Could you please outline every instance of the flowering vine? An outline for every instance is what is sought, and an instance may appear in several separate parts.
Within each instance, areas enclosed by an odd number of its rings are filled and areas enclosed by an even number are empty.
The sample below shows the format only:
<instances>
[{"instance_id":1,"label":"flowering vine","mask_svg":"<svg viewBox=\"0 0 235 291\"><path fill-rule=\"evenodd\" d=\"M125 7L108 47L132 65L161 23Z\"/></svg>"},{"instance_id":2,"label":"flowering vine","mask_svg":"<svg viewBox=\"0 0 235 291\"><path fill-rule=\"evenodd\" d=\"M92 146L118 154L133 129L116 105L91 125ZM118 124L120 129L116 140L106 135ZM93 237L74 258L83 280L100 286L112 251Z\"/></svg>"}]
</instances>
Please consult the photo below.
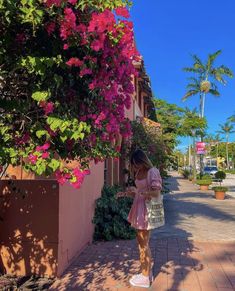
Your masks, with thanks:
<instances>
[{"instance_id":1,"label":"flowering vine","mask_svg":"<svg viewBox=\"0 0 235 291\"><path fill-rule=\"evenodd\" d=\"M139 59L134 43L133 26L129 19L129 12L125 6L125 1L103 1L102 5L100 1L88 1L66 0L49 0L13 1L7 6L0 4L0 30L2 37L0 52L0 93L1 97L0 110L0 165L9 164L18 165L21 161L26 169L32 171L39 175L55 175L58 181L62 184L68 181L75 187L79 188L84 178L89 172L89 165L91 161L102 161L108 157L118 157L120 149L117 144L117 136L128 137L131 133L131 128L129 122L125 117L125 110L130 107L133 90L133 77L136 73L132 61ZM66 165L64 161L77 160L77 167L70 168Z\"/></svg>"}]
</instances>

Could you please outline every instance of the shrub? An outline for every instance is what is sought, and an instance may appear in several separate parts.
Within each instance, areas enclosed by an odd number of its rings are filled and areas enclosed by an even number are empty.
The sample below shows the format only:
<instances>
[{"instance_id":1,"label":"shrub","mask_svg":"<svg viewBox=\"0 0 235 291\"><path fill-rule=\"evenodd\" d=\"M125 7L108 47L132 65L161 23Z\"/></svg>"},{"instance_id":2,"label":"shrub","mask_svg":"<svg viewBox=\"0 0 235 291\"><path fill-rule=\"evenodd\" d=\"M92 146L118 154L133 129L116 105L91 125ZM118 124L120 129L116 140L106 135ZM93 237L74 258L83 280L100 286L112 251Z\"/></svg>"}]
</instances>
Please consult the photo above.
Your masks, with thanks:
<instances>
[{"instance_id":1,"label":"shrub","mask_svg":"<svg viewBox=\"0 0 235 291\"><path fill-rule=\"evenodd\" d=\"M222 180L226 178L226 173L223 171L219 171L215 173L215 178L218 179Z\"/></svg>"},{"instance_id":2,"label":"shrub","mask_svg":"<svg viewBox=\"0 0 235 291\"><path fill-rule=\"evenodd\" d=\"M210 185L212 183L211 179L206 179L208 180L198 180L197 179L196 184L201 185Z\"/></svg>"},{"instance_id":3,"label":"shrub","mask_svg":"<svg viewBox=\"0 0 235 291\"><path fill-rule=\"evenodd\" d=\"M200 180L211 180L211 176L208 174L206 174L202 176Z\"/></svg>"},{"instance_id":4,"label":"shrub","mask_svg":"<svg viewBox=\"0 0 235 291\"><path fill-rule=\"evenodd\" d=\"M189 178L190 172L188 169L183 169L182 172L183 177L185 178Z\"/></svg>"},{"instance_id":5,"label":"shrub","mask_svg":"<svg viewBox=\"0 0 235 291\"><path fill-rule=\"evenodd\" d=\"M96 201L96 207L93 222L95 225L94 240L101 240L124 239L133 239L135 236L135 231L130 225L127 221L127 217L132 204L132 198L128 198L128 197L116 199L116 193L122 190L117 186L104 186L101 197Z\"/></svg>"},{"instance_id":6,"label":"shrub","mask_svg":"<svg viewBox=\"0 0 235 291\"><path fill-rule=\"evenodd\" d=\"M228 191L228 187L220 186L216 186L211 188L213 189L212 190L216 191L227 192Z\"/></svg>"}]
</instances>

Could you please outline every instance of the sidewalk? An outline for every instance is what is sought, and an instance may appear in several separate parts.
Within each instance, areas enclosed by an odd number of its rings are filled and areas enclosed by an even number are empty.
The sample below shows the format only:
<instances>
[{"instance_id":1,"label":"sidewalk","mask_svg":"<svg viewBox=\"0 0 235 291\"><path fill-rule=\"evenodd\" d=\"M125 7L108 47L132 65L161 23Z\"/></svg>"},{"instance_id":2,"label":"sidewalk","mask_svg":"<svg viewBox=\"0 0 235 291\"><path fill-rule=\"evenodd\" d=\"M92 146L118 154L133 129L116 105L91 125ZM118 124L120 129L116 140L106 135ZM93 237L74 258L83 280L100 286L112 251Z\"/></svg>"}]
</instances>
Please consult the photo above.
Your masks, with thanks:
<instances>
[{"instance_id":1,"label":"sidewalk","mask_svg":"<svg viewBox=\"0 0 235 291\"><path fill-rule=\"evenodd\" d=\"M164 201L166 213L166 226L153 232L150 244L154 261L154 282L148 290L157 291L223 291L235 290L235 198L230 198L223 201L218 201L213 198L212 191L202 193L198 191L196 186L173 173L168 182L172 192L166 195ZM129 278L139 271L138 254L137 245L135 240L129 241L102 242L88 246L82 254L77 258L64 275L51 286L50 290L83 291L123 291L127 290L138 291L147 289L131 287L128 282Z\"/></svg>"}]
</instances>

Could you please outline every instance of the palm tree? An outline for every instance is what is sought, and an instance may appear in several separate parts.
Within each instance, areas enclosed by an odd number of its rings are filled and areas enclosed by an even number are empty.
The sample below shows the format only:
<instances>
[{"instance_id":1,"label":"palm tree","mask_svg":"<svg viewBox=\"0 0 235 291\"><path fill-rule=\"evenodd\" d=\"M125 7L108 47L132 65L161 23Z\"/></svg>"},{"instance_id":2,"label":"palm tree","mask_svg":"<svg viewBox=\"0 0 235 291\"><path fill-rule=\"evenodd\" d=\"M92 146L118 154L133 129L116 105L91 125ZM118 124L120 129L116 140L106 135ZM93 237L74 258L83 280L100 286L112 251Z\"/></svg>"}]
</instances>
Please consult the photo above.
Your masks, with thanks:
<instances>
[{"instance_id":1,"label":"palm tree","mask_svg":"<svg viewBox=\"0 0 235 291\"><path fill-rule=\"evenodd\" d=\"M196 78L191 79L194 83L189 83L187 87L188 91L182 99L183 101L187 99L191 96L198 94L200 95L200 117L204 117L205 98L207 93L209 93L215 96L220 96L220 93L218 92L216 84L211 81L217 81L225 85L227 83L223 76L233 77L233 73L229 68L222 65L218 67L214 67L214 63L217 57L221 54L222 50L219 50L213 54L209 54L208 57L207 62L204 64L197 55L192 55L193 60L194 62L193 67L186 67L182 70L193 73L199 76Z\"/></svg>"},{"instance_id":2,"label":"palm tree","mask_svg":"<svg viewBox=\"0 0 235 291\"><path fill-rule=\"evenodd\" d=\"M214 140L216 143L216 148L217 146L216 151L216 157L218 161L219 146L219 144L222 140L219 133L218 132L215 136Z\"/></svg>"},{"instance_id":3,"label":"palm tree","mask_svg":"<svg viewBox=\"0 0 235 291\"><path fill-rule=\"evenodd\" d=\"M223 134L224 136L225 134L226 140L226 162L227 168L228 170L229 161L228 148L229 136L230 134L235 132L233 129L233 125L231 125L228 121L221 125L220 123L219 125L221 129L222 130L216 132Z\"/></svg>"},{"instance_id":4,"label":"palm tree","mask_svg":"<svg viewBox=\"0 0 235 291\"><path fill-rule=\"evenodd\" d=\"M231 123L235 123L235 113L226 120L230 121Z\"/></svg>"},{"instance_id":5,"label":"palm tree","mask_svg":"<svg viewBox=\"0 0 235 291\"><path fill-rule=\"evenodd\" d=\"M200 102L199 109L199 116L202 117L203 117L202 110L204 109L202 109L204 105L203 104L203 92L201 88L201 85L202 79L199 79L192 77L187 79L191 80L190 81L190 82L187 86L187 91L184 96L183 95L182 101L186 101L189 97L191 97L195 95L199 95L199 104ZM220 94L216 85L217 84L211 83L211 87L208 92L210 94L216 97L219 97L220 95Z\"/></svg>"}]
</instances>

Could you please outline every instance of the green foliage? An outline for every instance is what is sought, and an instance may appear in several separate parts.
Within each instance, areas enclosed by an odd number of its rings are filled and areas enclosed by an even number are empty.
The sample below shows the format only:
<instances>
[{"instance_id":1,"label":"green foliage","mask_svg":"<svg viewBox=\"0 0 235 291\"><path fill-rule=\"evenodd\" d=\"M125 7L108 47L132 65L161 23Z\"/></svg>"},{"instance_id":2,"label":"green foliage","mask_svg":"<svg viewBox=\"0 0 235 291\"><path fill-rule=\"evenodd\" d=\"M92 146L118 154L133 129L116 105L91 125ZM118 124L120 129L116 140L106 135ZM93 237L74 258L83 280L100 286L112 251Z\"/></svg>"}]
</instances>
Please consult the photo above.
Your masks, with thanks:
<instances>
[{"instance_id":1,"label":"green foliage","mask_svg":"<svg viewBox=\"0 0 235 291\"><path fill-rule=\"evenodd\" d=\"M218 190L218 192L222 191L220 192L227 192L228 191L228 187L220 186L214 186L213 188L212 186L212 191L213 189L216 193Z\"/></svg>"},{"instance_id":2,"label":"green foliage","mask_svg":"<svg viewBox=\"0 0 235 291\"><path fill-rule=\"evenodd\" d=\"M207 174L200 176L200 174L197 174L197 179L200 180L210 180L211 178L212 177L208 174Z\"/></svg>"},{"instance_id":3,"label":"green foliage","mask_svg":"<svg viewBox=\"0 0 235 291\"><path fill-rule=\"evenodd\" d=\"M131 207L132 203L132 198L124 197L126 198L116 198L116 193L122 190L117 186L109 187L111 186L104 186L101 197L96 201L95 215L94 216L93 222L95 225L94 240L102 240L125 239L133 239L135 236L135 231L130 225L127 221L127 217Z\"/></svg>"},{"instance_id":4,"label":"green foliage","mask_svg":"<svg viewBox=\"0 0 235 291\"><path fill-rule=\"evenodd\" d=\"M187 169L183 169L182 171L181 169L181 174L182 174L184 178L187 178L185 179L189 178L190 174L190 171Z\"/></svg>"},{"instance_id":5,"label":"green foliage","mask_svg":"<svg viewBox=\"0 0 235 291\"><path fill-rule=\"evenodd\" d=\"M84 10L88 5L88 7L92 7L94 8L102 11L106 9L111 9L111 10L121 6L125 6L127 5L131 6L132 2L133 1L125 0L79 0L77 6L82 10Z\"/></svg>"},{"instance_id":6,"label":"green foliage","mask_svg":"<svg viewBox=\"0 0 235 291\"><path fill-rule=\"evenodd\" d=\"M190 110L187 108L186 107L185 114L184 116L183 116L179 130L180 135L185 136L193 136L203 132L207 126L207 122L205 118L203 118L199 117L197 112L195 111L197 110Z\"/></svg>"},{"instance_id":7,"label":"green foliage","mask_svg":"<svg viewBox=\"0 0 235 291\"><path fill-rule=\"evenodd\" d=\"M196 180L196 184L201 185L209 185L213 182L212 181L211 179L206 179L202 180Z\"/></svg>"},{"instance_id":8,"label":"green foliage","mask_svg":"<svg viewBox=\"0 0 235 291\"><path fill-rule=\"evenodd\" d=\"M235 174L235 170L234 169L232 170L225 170L226 173Z\"/></svg>"},{"instance_id":9,"label":"green foliage","mask_svg":"<svg viewBox=\"0 0 235 291\"><path fill-rule=\"evenodd\" d=\"M222 180L226 178L226 173L223 171L219 171L215 173L215 178L218 179Z\"/></svg>"},{"instance_id":10,"label":"green foliage","mask_svg":"<svg viewBox=\"0 0 235 291\"><path fill-rule=\"evenodd\" d=\"M158 99L154 99L154 104L156 112L156 118L157 120L161 125L163 136L164 142L167 143L167 146L172 149L177 145L177 138L179 134L180 122L184 114L184 110L176 105L174 104L168 103L167 101L157 98Z\"/></svg>"}]
</instances>

